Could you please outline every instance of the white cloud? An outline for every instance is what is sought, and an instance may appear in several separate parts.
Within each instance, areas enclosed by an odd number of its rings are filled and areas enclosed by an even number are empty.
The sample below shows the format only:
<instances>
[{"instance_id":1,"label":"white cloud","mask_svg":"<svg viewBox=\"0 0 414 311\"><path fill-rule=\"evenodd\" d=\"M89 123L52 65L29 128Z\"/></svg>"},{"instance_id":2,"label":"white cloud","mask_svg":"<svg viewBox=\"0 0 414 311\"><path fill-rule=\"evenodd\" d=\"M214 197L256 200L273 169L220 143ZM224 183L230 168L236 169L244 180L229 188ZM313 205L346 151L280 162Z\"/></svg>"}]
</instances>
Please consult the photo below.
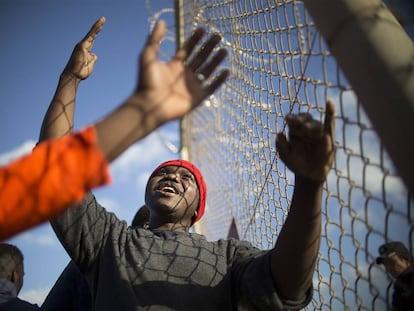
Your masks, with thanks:
<instances>
[{"instance_id":1,"label":"white cloud","mask_svg":"<svg viewBox=\"0 0 414 311\"><path fill-rule=\"evenodd\" d=\"M44 247L60 247L60 244L51 229L46 227L48 225L42 225L44 226L39 226L31 229L20 234L14 237L12 241L18 241L15 243L21 243L25 245L28 245Z\"/></svg>"},{"instance_id":2,"label":"white cloud","mask_svg":"<svg viewBox=\"0 0 414 311\"><path fill-rule=\"evenodd\" d=\"M149 177L152 172L153 171L144 171L138 175L136 179L136 183L137 189L141 189L145 191L146 185ZM155 170L155 165L154 168Z\"/></svg>"},{"instance_id":3,"label":"white cloud","mask_svg":"<svg viewBox=\"0 0 414 311\"><path fill-rule=\"evenodd\" d=\"M43 303L51 288L49 287L45 288L32 289L25 291L23 288L19 295L19 299L20 298L31 303L36 304L39 306Z\"/></svg>"},{"instance_id":4,"label":"white cloud","mask_svg":"<svg viewBox=\"0 0 414 311\"><path fill-rule=\"evenodd\" d=\"M122 210L119 205L116 201L110 198L106 197L102 198L99 198L99 203L103 206L104 206L106 210L116 214L118 215Z\"/></svg>"},{"instance_id":5,"label":"white cloud","mask_svg":"<svg viewBox=\"0 0 414 311\"><path fill-rule=\"evenodd\" d=\"M56 241L55 237L49 234L50 235L44 235L34 236L34 238L32 239L34 243L39 245L42 246L61 246L57 244Z\"/></svg>"},{"instance_id":6,"label":"white cloud","mask_svg":"<svg viewBox=\"0 0 414 311\"><path fill-rule=\"evenodd\" d=\"M4 165L8 163L12 160L22 156L32 151L33 147L35 146L36 142L32 140L28 140L21 144L21 145L10 151L0 154L0 165Z\"/></svg>"}]
</instances>

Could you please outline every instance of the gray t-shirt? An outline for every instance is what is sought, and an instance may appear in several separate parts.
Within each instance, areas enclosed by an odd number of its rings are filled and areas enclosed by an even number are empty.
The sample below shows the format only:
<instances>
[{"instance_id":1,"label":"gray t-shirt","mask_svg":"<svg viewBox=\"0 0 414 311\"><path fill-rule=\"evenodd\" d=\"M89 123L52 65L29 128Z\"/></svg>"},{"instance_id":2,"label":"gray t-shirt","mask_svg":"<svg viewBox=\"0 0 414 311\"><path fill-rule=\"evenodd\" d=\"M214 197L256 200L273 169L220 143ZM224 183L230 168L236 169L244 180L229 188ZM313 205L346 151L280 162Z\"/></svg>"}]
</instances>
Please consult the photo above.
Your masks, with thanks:
<instances>
[{"instance_id":1,"label":"gray t-shirt","mask_svg":"<svg viewBox=\"0 0 414 311\"><path fill-rule=\"evenodd\" d=\"M270 252L257 249L249 243L232 239L228 240L208 241L202 235L191 233L179 233L168 231L154 232L139 228L132 228L99 205L92 194L89 194L79 206L70 209L52 223L55 232L71 257L86 276L91 286L93 303L96 310L237 310L237 304L243 305L247 310L293 310L302 308L310 301L312 294L311 287L302 301L281 301L274 288L270 268Z\"/></svg>"}]
</instances>

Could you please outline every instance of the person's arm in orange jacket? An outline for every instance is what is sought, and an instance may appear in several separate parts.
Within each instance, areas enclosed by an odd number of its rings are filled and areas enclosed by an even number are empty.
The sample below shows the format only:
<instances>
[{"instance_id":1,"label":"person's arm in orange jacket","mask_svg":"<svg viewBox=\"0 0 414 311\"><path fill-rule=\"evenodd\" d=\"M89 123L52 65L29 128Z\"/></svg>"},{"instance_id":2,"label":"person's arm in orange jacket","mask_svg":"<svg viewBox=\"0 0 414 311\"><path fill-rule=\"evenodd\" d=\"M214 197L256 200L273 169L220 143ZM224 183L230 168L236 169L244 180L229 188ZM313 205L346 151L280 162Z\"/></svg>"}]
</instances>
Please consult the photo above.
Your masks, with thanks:
<instances>
[{"instance_id":1,"label":"person's arm in orange jacket","mask_svg":"<svg viewBox=\"0 0 414 311\"><path fill-rule=\"evenodd\" d=\"M108 181L107 165L97 145L95 129L90 129L64 139L48 142L44 140L60 137L71 133L73 129L76 94L80 81L88 78L92 73L98 57L91 52L94 41L105 23L105 18L101 17L95 22L87 33L75 46L66 65L61 73L56 90L42 123L39 140L40 144L34 149L33 154L25 157L0 170L0 241L25 229L52 218L60 213L70 204L81 200L87 191Z\"/></svg>"},{"instance_id":2,"label":"person's arm in orange jacket","mask_svg":"<svg viewBox=\"0 0 414 311\"><path fill-rule=\"evenodd\" d=\"M0 169L0 240L3 240L56 216L72 204L81 200L89 189L108 183L110 179L106 160L97 144L95 127L89 127L81 132L41 143L34 149L32 153L14 161L5 167Z\"/></svg>"}]
</instances>

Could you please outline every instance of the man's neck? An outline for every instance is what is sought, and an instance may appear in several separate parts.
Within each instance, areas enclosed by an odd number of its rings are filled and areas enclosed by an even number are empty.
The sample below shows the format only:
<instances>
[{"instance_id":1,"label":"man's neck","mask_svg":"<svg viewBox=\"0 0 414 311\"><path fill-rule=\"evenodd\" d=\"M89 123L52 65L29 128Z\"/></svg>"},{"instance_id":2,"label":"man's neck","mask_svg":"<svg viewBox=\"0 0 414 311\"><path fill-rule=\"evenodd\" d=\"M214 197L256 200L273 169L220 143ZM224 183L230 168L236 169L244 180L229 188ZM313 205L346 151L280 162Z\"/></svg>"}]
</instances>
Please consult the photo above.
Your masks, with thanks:
<instances>
[{"instance_id":1,"label":"man's neck","mask_svg":"<svg viewBox=\"0 0 414 311\"><path fill-rule=\"evenodd\" d=\"M177 232L188 233L189 231L189 227L182 224L172 223L164 223L166 224L158 225L154 225L150 224L149 229L152 231L172 231Z\"/></svg>"}]
</instances>

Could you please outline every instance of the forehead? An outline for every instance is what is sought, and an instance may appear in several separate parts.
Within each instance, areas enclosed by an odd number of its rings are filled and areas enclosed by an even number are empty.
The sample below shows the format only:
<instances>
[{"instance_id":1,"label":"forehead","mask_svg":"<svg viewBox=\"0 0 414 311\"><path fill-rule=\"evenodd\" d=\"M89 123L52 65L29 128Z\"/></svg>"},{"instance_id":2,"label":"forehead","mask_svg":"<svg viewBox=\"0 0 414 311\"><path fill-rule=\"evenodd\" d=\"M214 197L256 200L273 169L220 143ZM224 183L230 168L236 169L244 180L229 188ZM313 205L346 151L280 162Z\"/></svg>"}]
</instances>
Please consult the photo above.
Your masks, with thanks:
<instances>
[{"instance_id":1,"label":"forehead","mask_svg":"<svg viewBox=\"0 0 414 311\"><path fill-rule=\"evenodd\" d=\"M177 166L167 166L160 168L157 172L177 173L184 174L189 174L193 175L191 171L183 167Z\"/></svg>"},{"instance_id":2,"label":"forehead","mask_svg":"<svg viewBox=\"0 0 414 311\"><path fill-rule=\"evenodd\" d=\"M399 260L400 258L400 256L396 253L394 252L390 254L389 255L384 257L383 260L384 263L393 263Z\"/></svg>"}]
</instances>

